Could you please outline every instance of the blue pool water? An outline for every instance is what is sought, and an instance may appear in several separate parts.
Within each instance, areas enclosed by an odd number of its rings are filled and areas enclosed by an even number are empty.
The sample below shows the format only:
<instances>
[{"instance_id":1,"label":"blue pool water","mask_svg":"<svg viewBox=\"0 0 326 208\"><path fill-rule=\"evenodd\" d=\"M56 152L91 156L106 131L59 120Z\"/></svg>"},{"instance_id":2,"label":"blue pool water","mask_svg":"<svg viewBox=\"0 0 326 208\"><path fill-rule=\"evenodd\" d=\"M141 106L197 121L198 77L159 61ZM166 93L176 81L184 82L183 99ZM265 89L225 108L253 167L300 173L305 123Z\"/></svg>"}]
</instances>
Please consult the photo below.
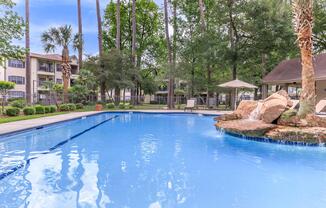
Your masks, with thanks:
<instances>
[{"instance_id":1,"label":"blue pool water","mask_svg":"<svg viewBox=\"0 0 326 208\"><path fill-rule=\"evenodd\" d=\"M250 208L326 208L326 148L318 147L301 147L249 141L222 134L215 129L213 117L190 114L184 115L171 114L107 113L67 122L15 135L0 138L0 207L61 208L87 207L148 208L178 207L191 208L227 208L231 207ZM103 122L100 126L93 127Z\"/></svg>"}]
</instances>

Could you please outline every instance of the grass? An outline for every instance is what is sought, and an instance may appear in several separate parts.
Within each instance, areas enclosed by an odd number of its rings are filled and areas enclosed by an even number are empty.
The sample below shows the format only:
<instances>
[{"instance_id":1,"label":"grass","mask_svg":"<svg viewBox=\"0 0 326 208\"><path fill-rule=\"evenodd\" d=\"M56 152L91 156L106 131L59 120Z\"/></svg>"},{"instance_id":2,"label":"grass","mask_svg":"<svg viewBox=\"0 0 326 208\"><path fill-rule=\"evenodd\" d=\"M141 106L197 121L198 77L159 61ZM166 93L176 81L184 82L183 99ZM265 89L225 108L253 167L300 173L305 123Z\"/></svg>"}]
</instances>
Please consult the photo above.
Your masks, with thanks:
<instances>
[{"instance_id":1,"label":"grass","mask_svg":"<svg viewBox=\"0 0 326 208\"><path fill-rule=\"evenodd\" d=\"M15 122L16 121L26 120L39 118L52 116L64 114L69 113L67 112L56 112L54 113L44 114L28 115L30 116L21 115L13 117L3 117L1 118L0 116L0 124L3 123Z\"/></svg>"}]
</instances>

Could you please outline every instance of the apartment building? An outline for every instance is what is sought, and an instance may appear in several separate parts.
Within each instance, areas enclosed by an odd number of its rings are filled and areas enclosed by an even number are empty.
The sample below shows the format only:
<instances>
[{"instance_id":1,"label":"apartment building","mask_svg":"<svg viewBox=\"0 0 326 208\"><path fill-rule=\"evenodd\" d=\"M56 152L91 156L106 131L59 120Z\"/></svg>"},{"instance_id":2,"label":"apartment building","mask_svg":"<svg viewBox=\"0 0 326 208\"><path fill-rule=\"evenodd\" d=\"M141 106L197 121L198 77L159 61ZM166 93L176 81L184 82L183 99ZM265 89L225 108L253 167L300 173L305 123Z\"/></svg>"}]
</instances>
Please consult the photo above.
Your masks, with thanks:
<instances>
[{"instance_id":1,"label":"apartment building","mask_svg":"<svg viewBox=\"0 0 326 208\"><path fill-rule=\"evenodd\" d=\"M31 95L33 102L42 101L42 99L45 99L48 94L49 90L44 87L44 83L47 81L51 81L58 84L62 84L62 74L61 70L62 56L57 54L43 54L31 53L31 89L32 95ZM9 91L8 98L22 98L26 97L26 68L24 60L19 60L11 59L6 62L5 66L0 66L0 80L9 81L16 83L15 89ZM71 86L78 77L79 68L77 59L74 55L71 58L71 69L72 67L71 75L70 84Z\"/></svg>"}]
</instances>

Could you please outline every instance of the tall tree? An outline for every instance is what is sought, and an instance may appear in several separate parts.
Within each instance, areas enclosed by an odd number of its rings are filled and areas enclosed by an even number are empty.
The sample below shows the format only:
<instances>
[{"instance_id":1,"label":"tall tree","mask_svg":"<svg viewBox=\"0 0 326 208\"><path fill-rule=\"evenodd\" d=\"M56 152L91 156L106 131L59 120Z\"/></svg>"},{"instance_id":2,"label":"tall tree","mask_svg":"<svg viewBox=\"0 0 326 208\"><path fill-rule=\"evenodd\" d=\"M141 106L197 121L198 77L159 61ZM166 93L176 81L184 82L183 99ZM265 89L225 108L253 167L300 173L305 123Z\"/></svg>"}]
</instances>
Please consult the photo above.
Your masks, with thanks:
<instances>
[{"instance_id":1,"label":"tall tree","mask_svg":"<svg viewBox=\"0 0 326 208\"><path fill-rule=\"evenodd\" d=\"M31 72L31 68L30 49L30 5L29 0L25 0L25 39L26 57L25 61L26 71L26 101L29 106L32 102L32 96L31 77L32 73Z\"/></svg>"},{"instance_id":2,"label":"tall tree","mask_svg":"<svg viewBox=\"0 0 326 208\"><path fill-rule=\"evenodd\" d=\"M78 45L71 45L74 43L79 42L75 40L79 38L78 34L74 35L72 33L72 27L69 25L65 25L63 26L57 27L53 27L43 33L41 39L42 37L43 46L45 51L48 52L55 52L56 47L61 47L62 49L62 72L64 91L64 102L69 102L68 91L69 84L70 82L71 68L70 64L69 47L72 46L76 49L78 48Z\"/></svg>"},{"instance_id":3,"label":"tall tree","mask_svg":"<svg viewBox=\"0 0 326 208\"><path fill-rule=\"evenodd\" d=\"M117 28L116 33L116 47L119 51L121 47L121 21L120 17L121 19L120 10L120 0L117 0L116 9L116 24Z\"/></svg>"},{"instance_id":4,"label":"tall tree","mask_svg":"<svg viewBox=\"0 0 326 208\"><path fill-rule=\"evenodd\" d=\"M137 29L136 24L136 0L132 0L132 50L131 55L132 67L136 67L136 33ZM133 88L131 91L131 97L132 95L131 101L132 99L132 104L138 104L138 99L136 99L136 96L137 92L136 88ZM136 82L136 80L133 81ZM136 85L137 87L137 82Z\"/></svg>"},{"instance_id":5,"label":"tall tree","mask_svg":"<svg viewBox=\"0 0 326 208\"><path fill-rule=\"evenodd\" d=\"M165 30L165 34L167 47L168 55L168 74L169 78L168 89L168 93L167 102L169 110L174 108L174 81L172 67L173 62L172 57L172 50L169 32L169 21L168 8L168 4L167 0L164 0L164 14Z\"/></svg>"},{"instance_id":6,"label":"tall tree","mask_svg":"<svg viewBox=\"0 0 326 208\"><path fill-rule=\"evenodd\" d=\"M78 21L78 40L79 44L78 51L78 56L79 66L80 70L82 68L83 60L83 36L82 19L81 4L81 0L77 0L77 5Z\"/></svg>"},{"instance_id":7,"label":"tall tree","mask_svg":"<svg viewBox=\"0 0 326 208\"><path fill-rule=\"evenodd\" d=\"M0 65L5 65L5 60L10 58L23 59L23 56L25 53L24 49L14 44L13 45L13 40L18 39L22 39L24 31L23 25L23 20L17 13L12 10L15 5L11 0L0 0L0 21L1 25L0 30Z\"/></svg>"},{"instance_id":8,"label":"tall tree","mask_svg":"<svg viewBox=\"0 0 326 208\"><path fill-rule=\"evenodd\" d=\"M116 33L116 48L118 52L120 52L121 46L121 19L120 12L121 14L120 7L120 0L117 0L116 9L116 24L117 28ZM120 88L117 84L115 87L115 99L116 103L120 102Z\"/></svg>"},{"instance_id":9,"label":"tall tree","mask_svg":"<svg viewBox=\"0 0 326 208\"><path fill-rule=\"evenodd\" d=\"M98 29L98 43L99 53L100 61L103 56L103 37L102 24L101 13L99 0L96 0L97 19ZM100 87L101 101L104 102L105 102L106 97L105 94L106 89L106 85L104 80L103 79L100 83Z\"/></svg>"},{"instance_id":10,"label":"tall tree","mask_svg":"<svg viewBox=\"0 0 326 208\"><path fill-rule=\"evenodd\" d=\"M293 0L293 19L295 31L297 35L298 39L298 43L300 50L301 55L302 77L302 90L300 100L300 107L298 113L299 116L304 118L308 114L315 113L315 101L316 97L315 86L315 77L313 63L313 43L312 39L313 17L313 0Z\"/></svg>"}]
</instances>

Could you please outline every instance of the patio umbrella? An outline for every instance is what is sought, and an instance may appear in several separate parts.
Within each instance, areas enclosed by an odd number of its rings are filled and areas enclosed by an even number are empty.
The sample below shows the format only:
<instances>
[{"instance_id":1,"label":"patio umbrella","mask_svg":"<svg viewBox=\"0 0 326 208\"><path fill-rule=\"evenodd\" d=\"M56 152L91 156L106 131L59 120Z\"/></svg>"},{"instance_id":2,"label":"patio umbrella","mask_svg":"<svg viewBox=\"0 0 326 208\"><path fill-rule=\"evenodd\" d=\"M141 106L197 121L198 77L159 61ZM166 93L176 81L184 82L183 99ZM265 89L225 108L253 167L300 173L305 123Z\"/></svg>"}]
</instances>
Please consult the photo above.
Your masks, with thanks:
<instances>
[{"instance_id":1,"label":"patio umbrella","mask_svg":"<svg viewBox=\"0 0 326 208\"><path fill-rule=\"evenodd\" d=\"M235 89L235 110L237 106L236 102L237 94L237 89L247 88L248 89L253 89L258 88L258 87L249 83L247 83L243 81L237 79L221 84L217 86L225 88L230 88Z\"/></svg>"}]
</instances>

